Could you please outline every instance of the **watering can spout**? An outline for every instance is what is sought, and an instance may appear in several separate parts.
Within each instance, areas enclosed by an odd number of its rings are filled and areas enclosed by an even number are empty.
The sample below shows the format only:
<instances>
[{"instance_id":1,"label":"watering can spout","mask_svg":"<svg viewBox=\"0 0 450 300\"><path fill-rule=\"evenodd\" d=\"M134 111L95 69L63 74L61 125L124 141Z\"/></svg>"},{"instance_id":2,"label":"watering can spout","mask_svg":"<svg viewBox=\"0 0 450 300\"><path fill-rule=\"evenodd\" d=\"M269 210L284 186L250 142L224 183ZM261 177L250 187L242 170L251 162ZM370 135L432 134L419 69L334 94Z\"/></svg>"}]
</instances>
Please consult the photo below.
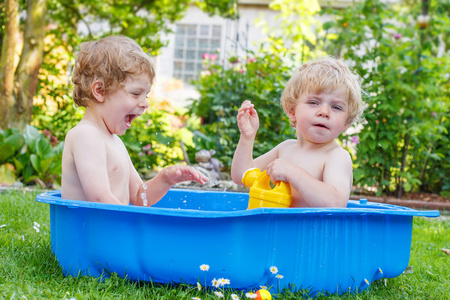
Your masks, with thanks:
<instances>
[{"instance_id":1,"label":"watering can spout","mask_svg":"<svg viewBox=\"0 0 450 300\"><path fill-rule=\"evenodd\" d=\"M247 209L250 209L262 207L271 207L286 208L290 206L292 201L291 190L289 183L278 181L273 189L270 185L270 179L265 170L261 173L260 169L254 168L246 171L242 179L242 183L250 189L249 194L249 204Z\"/></svg>"}]
</instances>

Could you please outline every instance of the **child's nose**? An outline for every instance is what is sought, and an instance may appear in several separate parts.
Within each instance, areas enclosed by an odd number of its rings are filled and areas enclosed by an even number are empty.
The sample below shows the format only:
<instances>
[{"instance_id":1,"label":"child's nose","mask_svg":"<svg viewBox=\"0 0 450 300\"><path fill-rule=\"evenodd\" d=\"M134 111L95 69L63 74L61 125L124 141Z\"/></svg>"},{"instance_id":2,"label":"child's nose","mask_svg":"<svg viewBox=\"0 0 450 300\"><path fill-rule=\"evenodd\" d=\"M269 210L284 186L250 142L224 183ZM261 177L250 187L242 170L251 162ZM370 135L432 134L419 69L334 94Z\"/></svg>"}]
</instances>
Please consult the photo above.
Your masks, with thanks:
<instances>
[{"instance_id":1,"label":"child's nose","mask_svg":"<svg viewBox=\"0 0 450 300\"><path fill-rule=\"evenodd\" d=\"M318 116L325 117L329 117L329 107L326 105L320 105L318 110L317 112Z\"/></svg>"},{"instance_id":2,"label":"child's nose","mask_svg":"<svg viewBox=\"0 0 450 300\"><path fill-rule=\"evenodd\" d=\"M149 104L147 99L146 97L144 98L138 103L138 107L143 109L147 109L149 106Z\"/></svg>"}]
</instances>

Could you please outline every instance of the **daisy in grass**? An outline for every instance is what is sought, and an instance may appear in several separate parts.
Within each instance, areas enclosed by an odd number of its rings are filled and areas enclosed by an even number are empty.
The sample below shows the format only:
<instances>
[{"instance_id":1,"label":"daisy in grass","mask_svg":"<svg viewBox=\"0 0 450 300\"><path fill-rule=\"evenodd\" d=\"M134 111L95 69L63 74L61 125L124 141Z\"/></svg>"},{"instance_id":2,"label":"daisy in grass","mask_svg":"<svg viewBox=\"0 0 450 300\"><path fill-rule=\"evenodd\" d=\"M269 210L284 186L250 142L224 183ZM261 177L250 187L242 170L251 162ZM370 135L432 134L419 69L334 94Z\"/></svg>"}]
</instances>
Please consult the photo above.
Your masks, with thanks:
<instances>
[{"instance_id":1,"label":"daisy in grass","mask_svg":"<svg viewBox=\"0 0 450 300\"><path fill-rule=\"evenodd\" d=\"M230 284L230 280L229 279L221 278L217 281L219 282L219 286L229 285Z\"/></svg>"},{"instance_id":2,"label":"daisy in grass","mask_svg":"<svg viewBox=\"0 0 450 300\"><path fill-rule=\"evenodd\" d=\"M238 295L235 294L231 294L231 299L234 300L240 300L240 297L239 299Z\"/></svg>"},{"instance_id":3,"label":"daisy in grass","mask_svg":"<svg viewBox=\"0 0 450 300\"><path fill-rule=\"evenodd\" d=\"M267 290L268 289L267 286L260 286L260 290L261 289Z\"/></svg>"},{"instance_id":4,"label":"daisy in grass","mask_svg":"<svg viewBox=\"0 0 450 300\"><path fill-rule=\"evenodd\" d=\"M202 288L201 284L198 282L197 283L197 289L200 291Z\"/></svg>"},{"instance_id":5,"label":"daisy in grass","mask_svg":"<svg viewBox=\"0 0 450 300\"><path fill-rule=\"evenodd\" d=\"M272 266L269 268L271 273L273 274L277 274L278 272L278 268L276 266Z\"/></svg>"},{"instance_id":6,"label":"daisy in grass","mask_svg":"<svg viewBox=\"0 0 450 300\"><path fill-rule=\"evenodd\" d=\"M221 285L220 284L219 282L215 277L211 282L214 287L217 288Z\"/></svg>"},{"instance_id":7,"label":"daisy in grass","mask_svg":"<svg viewBox=\"0 0 450 300\"><path fill-rule=\"evenodd\" d=\"M255 299L257 296L257 294L252 292L248 292L245 294L246 298Z\"/></svg>"},{"instance_id":8,"label":"daisy in grass","mask_svg":"<svg viewBox=\"0 0 450 300\"><path fill-rule=\"evenodd\" d=\"M276 277L278 279L282 279L285 277L283 275L277 274Z\"/></svg>"},{"instance_id":9,"label":"daisy in grass","mask_svg":"<svg viewBox=\"0 0 450 300\"><path fill-rule=\"evenodd\" d=\"M224 296L222 292L218 291L214 291L214 294L219 298L223 298Z\"/></svg>"},{"instance_id":10,"label":"daisy in grass","mask_svg":"<svg viewBox=\"0 0 450 300\"><path fill-rule=\"evenodd\" d=\"M195 300L201 300L201 298L197 297L193 297L190 299Z\"/></svg>"},{"instance_id":11,"label":"daisy in grass","mask_svg":"<svg viewBox=\"0 0 450 300\"><path fill-rule=\"evenodd\" d=\"M40 224L39 224L36 222L34 222L34 226L33 227L36 231L37 232L39 233L40 231Z\"/></svg>"},{"instance_id":12,"label":"daisy in grass","mask_svg":"<svg viewBox=\"0 0 450 300\"><path fill-rule=\"evenodd\" d=\"M209 271L210 266L206 264L202 264L200 267L201 270L204 271Z\"/></svg>"}]
</instances>

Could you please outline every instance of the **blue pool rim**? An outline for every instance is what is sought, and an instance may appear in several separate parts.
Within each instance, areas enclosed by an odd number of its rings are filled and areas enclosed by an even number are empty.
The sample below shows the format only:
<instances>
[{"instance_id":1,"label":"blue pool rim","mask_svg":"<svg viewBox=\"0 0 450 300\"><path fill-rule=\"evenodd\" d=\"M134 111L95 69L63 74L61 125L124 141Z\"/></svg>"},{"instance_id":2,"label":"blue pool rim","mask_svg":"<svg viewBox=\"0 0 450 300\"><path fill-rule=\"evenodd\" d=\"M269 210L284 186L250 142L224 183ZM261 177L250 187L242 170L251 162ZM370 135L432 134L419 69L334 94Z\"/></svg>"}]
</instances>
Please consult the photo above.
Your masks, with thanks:
<instances>
[{"instance_id":1,"label":"blue pool rim","mask_svg":"<svg viewBox=\"0 0 450 300\"><path fill-rule=\"evenodd\" d=\"M89 208L127 212L131 212L155 215L197 218L223 218L247 216L270 214L285 214L332 215L395 215L400 216L439 217L441 213L437 210L417 210L402 206L373 202L349 200L347 208L259 208L247 210L219 211L188 209L164 208L155 206L153 207L143 207L128 205L119 205L85 201L62 199L60 190L55 190L42 193L36 196L36 201L38 202L64 206L71 208ZM214 194L216 191L204 190L180 189L171 189L174 191L184 193L189 192ZM231 193L240 194L245 197L249 195L245 193L229 192ZM223 193L221 190L217 193Z\"/></svg>"}]
</instances>

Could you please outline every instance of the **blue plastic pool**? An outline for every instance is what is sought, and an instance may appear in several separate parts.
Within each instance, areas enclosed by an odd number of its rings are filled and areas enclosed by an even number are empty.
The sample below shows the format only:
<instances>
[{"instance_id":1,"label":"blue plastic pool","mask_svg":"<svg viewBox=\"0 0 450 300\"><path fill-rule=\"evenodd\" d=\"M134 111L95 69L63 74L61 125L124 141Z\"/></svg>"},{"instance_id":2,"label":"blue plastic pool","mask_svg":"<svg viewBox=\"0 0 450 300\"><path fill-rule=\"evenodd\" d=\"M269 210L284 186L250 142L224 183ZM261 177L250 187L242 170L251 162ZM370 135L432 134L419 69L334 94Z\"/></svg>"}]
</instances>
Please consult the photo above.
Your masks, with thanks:
<instances>
[{"instance_id":1,"label":"blue plastic pool","mask_svg":"<svg viewBox=\"0 0 450 300\"><path fill-rule=\"evenodd\" d=\"M229 287L241 289L258 288L262 285L307 289L312 292L323 291L335 293L365 289L376 279L396 277L404 271L409 261L412 232L412 221L414 216L439 217L439 211L420 211L398 206L362 201L349 201L348 208L259 208L246 211L249 194L182 189L171 189L164 198L153 207L142 207L114 205L61 199L60 190L39 194L35 200L50 204L51 247L65 275L88 275L97 277L110 272L136 280L163 282L210 283L213 278L227 278L231 282ZM276 266L283 278L278 279L268 271L271 266ZM202 264L210 265L210 269L206 272L199 270Z\"/></svg>"}]
</instances>

